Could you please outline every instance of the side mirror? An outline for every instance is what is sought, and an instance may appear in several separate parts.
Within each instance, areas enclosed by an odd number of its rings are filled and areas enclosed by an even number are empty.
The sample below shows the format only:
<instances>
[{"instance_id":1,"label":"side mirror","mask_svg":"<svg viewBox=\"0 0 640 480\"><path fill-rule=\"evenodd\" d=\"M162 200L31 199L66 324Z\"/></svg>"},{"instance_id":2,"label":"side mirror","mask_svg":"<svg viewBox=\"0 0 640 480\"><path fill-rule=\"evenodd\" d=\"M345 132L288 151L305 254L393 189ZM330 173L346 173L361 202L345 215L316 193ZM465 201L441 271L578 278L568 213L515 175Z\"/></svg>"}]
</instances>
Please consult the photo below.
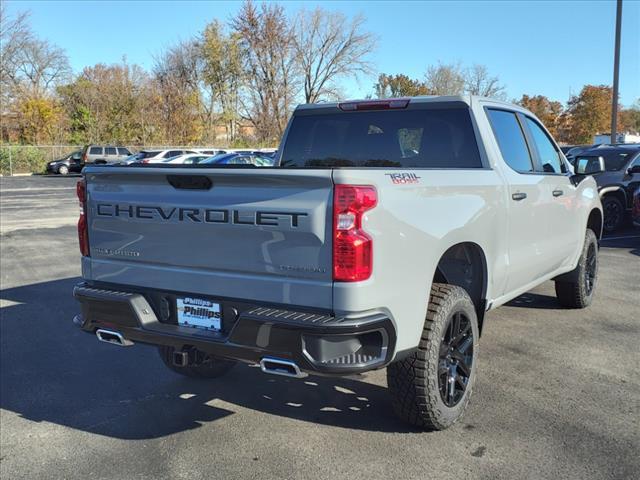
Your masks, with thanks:
<instances>
[{"instance_id":1,"label":"side mirror","mask_svg":"<svg viewBox=\"0 0 640 480\"><path fill-rule=\"evenodd\" d=\"M640 174L640 165L635 165L628 168L627 173L627 174L632 175L636 174Z\"/></svg>"},{"instance_id":2,"label":"side mirror","mask_svg":"<svg viewBox=\"0 0 640 480\"><path fill-rule=\"evenodd\" d=\"M603 172L605 171L605 162L602 156L596 157L577 157L574 164L575 169L575 173L579 175L591 175Z\"/></svg>"}]
</instances>

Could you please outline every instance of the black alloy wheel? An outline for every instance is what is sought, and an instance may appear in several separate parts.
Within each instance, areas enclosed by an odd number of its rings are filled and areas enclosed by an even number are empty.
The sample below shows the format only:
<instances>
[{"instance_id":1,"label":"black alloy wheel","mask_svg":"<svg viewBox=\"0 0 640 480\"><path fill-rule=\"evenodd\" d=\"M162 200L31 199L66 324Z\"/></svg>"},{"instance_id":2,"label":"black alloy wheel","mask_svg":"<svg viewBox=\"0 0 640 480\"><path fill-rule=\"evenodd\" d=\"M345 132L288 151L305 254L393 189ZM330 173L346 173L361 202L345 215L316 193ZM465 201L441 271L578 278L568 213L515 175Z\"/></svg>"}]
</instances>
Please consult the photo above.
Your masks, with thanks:
<instances>
[{"instance_id":1,"label":"black alloy wheel","mask_svg":"<svg viewBox=\"0 0 640 480\"><path fill-rule=\"evenodd\" d=\"M616 197L611 199L608 199L603 202L604 216L604 230L608 232L612 232L618 229L624 220L624 209L622 203Z\"/></svg>"},{"instance_id":2,"label":"black alloy wheel","mask_svg":"<svg viewBox=\"0 0 640 480\"><path fill-rule=\"evenodd\" d=\"M438 382L441 398L446 406L451 407L457 405L464 396L472 370L473 356L473 333L470 320L463 311L453 313L445 330L440 346L438 376Z\"/></svg>"},{"instance_id":3,"label":"black alloy wheel","mask_svg":"<svg viewBox=\"0 0 640 480\"><path fill-rule=\"evenodd\" d=\"M584 278L586 294L589 296L592 294L594 286L595 286L597 270L597 258L596 245L590 244L588 248L585 267L584 272Z\"/></svg>"}]
</instances>

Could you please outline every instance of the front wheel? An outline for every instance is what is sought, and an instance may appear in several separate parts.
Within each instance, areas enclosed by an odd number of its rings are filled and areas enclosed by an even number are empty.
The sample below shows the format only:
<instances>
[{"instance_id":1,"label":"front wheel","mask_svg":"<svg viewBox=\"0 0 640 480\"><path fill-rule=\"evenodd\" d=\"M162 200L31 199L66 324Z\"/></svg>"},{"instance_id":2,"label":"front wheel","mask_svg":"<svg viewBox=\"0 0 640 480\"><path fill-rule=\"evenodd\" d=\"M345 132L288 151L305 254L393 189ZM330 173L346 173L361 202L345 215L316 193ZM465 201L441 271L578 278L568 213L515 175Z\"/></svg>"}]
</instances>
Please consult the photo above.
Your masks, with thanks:
<instances>
[{"instance_id":1,"label":"front wheel","mask_svg":"<svg viewBox=\"0 0 640 480\"><path fill-rule=\"evenodd\" d=\"M62 175L67 175L69 172L69 170L67 166L65 165L61 165L58 170L58 173Z\"/></svg>"},{"instance_id":2,"label":"front wheel","mask_svg":"<svg viewBox=\"0 0 640 480\"><path fill-rule=\"evenodd\" d=\"M178 366L174 364L174 347L164 346L158 346L159 354L164 364L171 370L182 375L193 378L205 378L207 379L220 377L227 373L237 362L220 358L207 355L201 352L196 352L197 362L193 364L185 366Z\"/></svg>"},{"instance_id":3,"label":"front wheel","mask_svg":"<svg viewBox=\"0 0 640 480\"><path fill-rule=\"evenodd\" d=\"M404 359L393 363L387 369L387 380L394 408L399 417L412 425L430 430L440 430L448 428L461 418L469 403L475 381L479 334L477 318L474 305L466 291L460 287L435 283L432 287L422 337L416 352Z\"/></svg>"},{"instance_id":4,"label":"front wheel","mask_svg":"<svg viewBox=\"0 0 640 480\"><path fill-rule=\"evenodd\" d=\"M591 304L597 282L598 266L598 244L596 235L592 230L587 229L583 248L576 269L569 274L573 281L555 281L555 287L556 295L561 305L570 308L586 308Z\"/></svg>"}]
</instances>

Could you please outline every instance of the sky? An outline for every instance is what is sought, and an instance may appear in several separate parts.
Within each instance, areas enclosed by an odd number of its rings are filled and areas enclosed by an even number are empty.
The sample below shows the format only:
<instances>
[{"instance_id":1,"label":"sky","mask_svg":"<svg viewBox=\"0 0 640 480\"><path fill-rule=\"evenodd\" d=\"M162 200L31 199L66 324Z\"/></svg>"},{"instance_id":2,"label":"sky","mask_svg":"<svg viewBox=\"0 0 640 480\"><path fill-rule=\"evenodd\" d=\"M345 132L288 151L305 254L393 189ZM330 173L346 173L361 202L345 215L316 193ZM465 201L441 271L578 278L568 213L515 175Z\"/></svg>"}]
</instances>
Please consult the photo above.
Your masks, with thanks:
<instances>
[{"instance_id":1,"label":"sky","mask_svg":"<svg viewBox=\"0 0 640 480\"><path fill-rule=\"evenodd\" d=\"M327 10L339 10L349 17L361 13L366 16L366 28L379 36L378 48L371 58L378 73L405 74L413 78L423 79L428 65L441 63L483 64L505 84L509 99L519 98L523 94L541 94L564 103L586 84L612 84L615 19L615 1L460 1L454 2L370 1L280 1L291 15L301 8L312 9L319 6ZM27 1L11 0L5 2L9 14L29 9L33 29L41 37L65 49L75 72L98 63L116 63L123 59L151 70L155 57L165 48L195 35L214 19L226 21L238 10L241 2L219 1ZM620 101L627 106L640 99L640 0L624 0L620 68ZM344 96L359 99L372 93L376 76L342 81Z\"/></svg>"}]
</instances>

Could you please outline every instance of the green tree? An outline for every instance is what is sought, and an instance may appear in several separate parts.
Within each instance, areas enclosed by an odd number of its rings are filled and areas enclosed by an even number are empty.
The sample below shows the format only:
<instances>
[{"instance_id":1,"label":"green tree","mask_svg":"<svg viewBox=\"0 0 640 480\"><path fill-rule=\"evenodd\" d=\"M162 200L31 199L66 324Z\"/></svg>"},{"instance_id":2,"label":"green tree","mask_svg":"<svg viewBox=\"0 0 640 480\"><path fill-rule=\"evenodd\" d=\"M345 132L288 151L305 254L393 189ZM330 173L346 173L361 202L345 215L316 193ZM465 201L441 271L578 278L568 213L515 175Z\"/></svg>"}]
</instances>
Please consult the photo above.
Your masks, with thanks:
<instances>
[{"instance_id":1,"label":"green tree","mask_svg":"<svg viewBox=\"0 0 640 480\"><path fill-rule=\"evenodd\" d=\"M235 142L237 135L237 125L240 117L239 108L239 94L244 82L245 73L243 67L243 55L240 36L236 33L226 34L224 27L219 21L215 20L206 27L200 41L200 48L203 64L203 79L212 91L214 100L218 103L221 113L220 118L226 126L228 142Z\"/></svg>"},{"instance_id":2,"label":"green tree","mask_svg":"<svg viewBox=\"0 0 640 480\"><path fill-rule=\"evenodd\" d=\"M378 76L378 81L374 86L375 95L379 98L399 97L412 96L429 95L431 92L424 82L411 78L403 74L389 75L383 73Z\"/></svg>"}]
</instances>

